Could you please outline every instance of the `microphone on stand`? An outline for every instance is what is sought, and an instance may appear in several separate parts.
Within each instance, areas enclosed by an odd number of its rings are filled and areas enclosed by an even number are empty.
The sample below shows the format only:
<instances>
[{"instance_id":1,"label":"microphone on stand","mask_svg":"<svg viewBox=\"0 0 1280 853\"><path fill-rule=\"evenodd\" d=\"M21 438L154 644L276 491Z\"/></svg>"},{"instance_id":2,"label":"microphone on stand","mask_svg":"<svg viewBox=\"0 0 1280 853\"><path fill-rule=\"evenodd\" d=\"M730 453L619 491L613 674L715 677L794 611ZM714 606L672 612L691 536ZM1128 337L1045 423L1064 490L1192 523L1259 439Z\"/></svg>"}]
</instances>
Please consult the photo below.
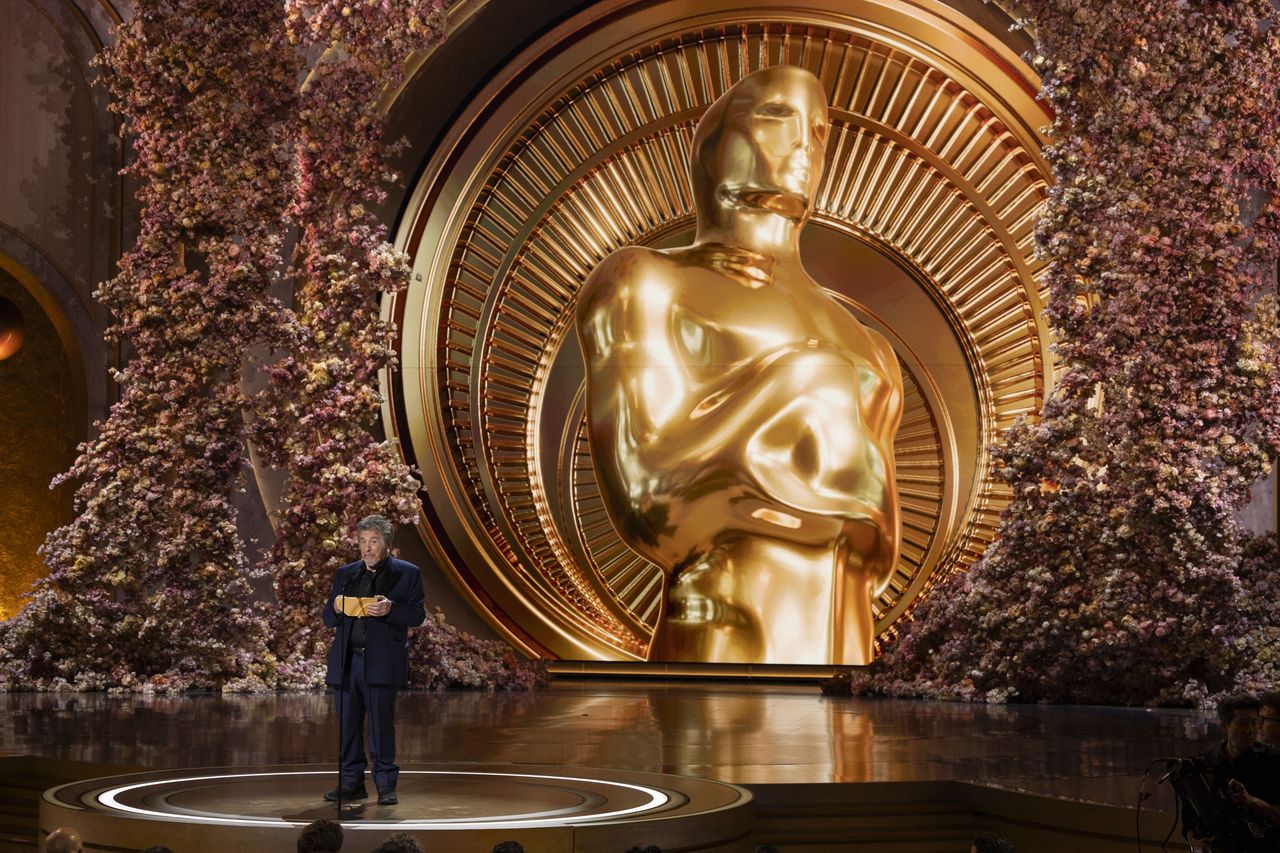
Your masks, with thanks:
<instances>
[{"instance_id":1,"label":"microphone on stand","mask_svg":"<svg viewBox=\"0 0 1280 853\"><path fill-rule=\"evenodd\" d=\"M338 730L337 770L338 775L336 804L339 823L341 819L343 801L342 796L343 781L341 772L343 744L344 704L344 680L349 676L347 654L350 641L350 626L348 622L346 626L345 642L340 652L341 657L340 681L337 687L337 704L339 713ZM345 601L350 584L353 580L354 574L347 578L343 586L341 595L344 607L338 611L340 632L344 626L343 620L346 616L345 611Z\"/></svg>"},{"instance_id":2,"label":"microphone on stand","mask_svg":"<svg viewBox=\"0 0 1280 853\"><path fill-rule=\"evenodd\" d=\"M1171 779L1171 777L1180 770L1183 759L1177 758L1172 758L1168 759L1159 759L1156 761L1162 761L1168 769L1166 773L1157 780L1157 785L1163 784Z\"/></svg>"}]
</instances>

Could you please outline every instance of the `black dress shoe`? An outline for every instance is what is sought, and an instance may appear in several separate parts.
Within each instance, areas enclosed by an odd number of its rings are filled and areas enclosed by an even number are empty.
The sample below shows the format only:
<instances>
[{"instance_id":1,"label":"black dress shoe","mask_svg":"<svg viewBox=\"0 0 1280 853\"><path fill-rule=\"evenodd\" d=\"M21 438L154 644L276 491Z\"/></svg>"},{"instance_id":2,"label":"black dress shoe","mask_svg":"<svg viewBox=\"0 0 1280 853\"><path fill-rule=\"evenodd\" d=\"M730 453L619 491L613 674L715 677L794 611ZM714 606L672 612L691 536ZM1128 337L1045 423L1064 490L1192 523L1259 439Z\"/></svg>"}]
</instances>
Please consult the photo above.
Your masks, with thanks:
<instances>
[{"instance_id":1,"label":"black dress shoe","mask_svg":"<svg viewBox=\"0 0 1280 853\"><path fill-rule=\"evenodd\" d=\"M368 790L363 785L356 787L344 788L340 787L329 791L324 794L325 801L348 801L362 799L368 798Z\"/></svg>"},{"instance_id":2,"label":"black dress shoe","mask_svg":"<svg viewBox=\"0 0 1280 853\"><path fill-rule=\"evenodd\" d=\"M377 803L379 805L394 805L398 804L398 797L396 792L393 788L385 791L380 791L378 796Z\"/></svg>"}]
</instances>

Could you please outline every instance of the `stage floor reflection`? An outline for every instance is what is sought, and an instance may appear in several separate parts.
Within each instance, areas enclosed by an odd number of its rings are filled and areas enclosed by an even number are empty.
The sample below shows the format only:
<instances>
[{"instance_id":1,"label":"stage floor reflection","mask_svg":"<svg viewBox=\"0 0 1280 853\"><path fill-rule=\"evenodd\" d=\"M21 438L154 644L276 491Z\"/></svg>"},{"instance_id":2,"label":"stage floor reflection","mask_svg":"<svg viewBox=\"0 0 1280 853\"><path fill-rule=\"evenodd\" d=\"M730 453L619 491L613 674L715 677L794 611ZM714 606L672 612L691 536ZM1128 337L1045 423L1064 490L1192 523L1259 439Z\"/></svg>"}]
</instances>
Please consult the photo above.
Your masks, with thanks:
<instances>
[{"instance_id":1,"label":"stage floor reflection","mask_svg":"<svg viewBox=\"0 0 1280 853\"><path fill-rule=\"evenodd\" d=\"M753 825L751 795L742 787L680 776L629 771L490 764L407 764L401 768L398 806L380 806L369 800L344 804L340 818L344 828L343 851L373 851L390 832L410 832L430 850L486 853L497 843L517 833L528 852L603 853L625 849L638 841L718 853L747 853ZM93 779L63 785L43 794L39 817L43 826L73 825L81 832L87 850L122 851L163 844L188 853L220 853L227 850L287 850L294 847L299 829L317 818L338 819L337 805L322 801L317 793L335 780L332 766L289 765L239 768L163 771Z\"/></svg>"},{"instance_id":2,"label":"stage floor reflection","mask_svg":"<svg viewBox=\"0 0 1280 853\"><path fill-rule=\"evenodd\" d=\"M484 762L607 768L688 775L744 785L849 782L960 780L1118 806L1133 806L1146 765L1158 757L1191 755L1217 743L1217 731L1206 714L1191 711L1042 706L986 706L955 703L821 697L813 685L655 682L557 681L545 691L530 694L402 693L397 712L399 760L403 763ZM0 694L0 753L147 767L159 770L332 762L337 720L329 695L318 692L241 696L197 695L178 697L113 696L93 694ZM1146 807L1172 810L1171 795L1164 784Z\"/></svg>"}]
</instances>

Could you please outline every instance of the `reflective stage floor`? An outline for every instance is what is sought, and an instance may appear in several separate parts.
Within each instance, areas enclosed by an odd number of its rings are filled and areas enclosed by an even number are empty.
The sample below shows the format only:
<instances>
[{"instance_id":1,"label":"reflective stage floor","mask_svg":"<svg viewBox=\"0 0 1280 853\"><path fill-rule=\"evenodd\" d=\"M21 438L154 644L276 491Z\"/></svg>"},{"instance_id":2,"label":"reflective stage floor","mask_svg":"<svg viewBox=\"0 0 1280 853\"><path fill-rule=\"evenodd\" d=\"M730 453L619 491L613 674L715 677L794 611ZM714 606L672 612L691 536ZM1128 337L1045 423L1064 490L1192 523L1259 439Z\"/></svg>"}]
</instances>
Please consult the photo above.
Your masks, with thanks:
<instances>
[{"instance_id":1,"label":"reflective stage floor","mask_svg":"<svg viewBox=\"0 0 1280 853\"><path fill-rule=\"evenodd\" d=\"M1212 746L1219 736L1208 715L1193 711L1040 706L986 706L952 703L822 697L813 685L798 684L560 681L534 694L404 693L397 712L399 759L403 765L472 762L564 768L578 767L674 774L740 784L759 791L773 787L838 783L918 783L967 782L1055 798L1132 809L1146 765L1158 757L1191 755ZM194 695L177 698L91 695L0 694L0 753L168 770L191 768L331 763L337 720L329 696L316 693L245 696ZM1158 786L1148 781L1155 794L1142 808L1172 813L1173 801L1167 785ZM316 796L329 786L316 780Z\"/></svg>"},{"instance_id":2,"label":"reflective stage floor","mask_svg":"<svg viewBox=\"0 0 1280 853\"><path fill-rule=\"evenodd\" d=\"M63 824L77 828L88 850L121 851L163 845L190 853L221 853L230 849L290 850L302 826L318 819L341 819L344 829L343 853L365 853L377 847L391 832L409 832L428 850L487 853L499 842L518 837L527 853L607 853L650 844L718 853L748 853L754 825L751 793L737 786L690 777L628 771L497 764L407 764L401 767L397 805L379 805L374 798L337 805L316 797L316 789L334 781L331 766L295 765L157 772L93 779L65 784L43 794L39 820L44 831Z\"/></svg>"}]
</instances>

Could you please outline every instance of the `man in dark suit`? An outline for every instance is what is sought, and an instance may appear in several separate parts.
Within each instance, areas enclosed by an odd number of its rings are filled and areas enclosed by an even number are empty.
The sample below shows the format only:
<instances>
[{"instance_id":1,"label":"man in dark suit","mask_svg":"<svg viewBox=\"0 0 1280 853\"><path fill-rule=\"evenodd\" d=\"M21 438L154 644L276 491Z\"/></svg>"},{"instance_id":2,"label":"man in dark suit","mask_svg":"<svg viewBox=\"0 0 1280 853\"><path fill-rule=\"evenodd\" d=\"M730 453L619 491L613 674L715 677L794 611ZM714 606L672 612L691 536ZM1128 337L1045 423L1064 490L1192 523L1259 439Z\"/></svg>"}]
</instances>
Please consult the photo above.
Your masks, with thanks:
<instances>
[{"instance_id":1,"label":"man in dark suit","mask_svg":"<svg viewBox=\"0 0 1280 853\"><path fill-rule=\"evenodd\" d=\"M363 739L364 720L368 712L368 741L379 805L395 805L398 767L395 763L394 710L398 687L408 683L407 629L421 625L425 619L423 583L419 567L388 555L393 529L388 519L375 515L361 519L356 528L361 559L338 569L323 613L324 625L337 629L329 652L326 684L334 688L340 717L341 737L340 786L324 794L327 800L356 800L368 797L363 777L367 764ZM358 599L373 600L363 607Z\"/></svg>"}]
</instances>

